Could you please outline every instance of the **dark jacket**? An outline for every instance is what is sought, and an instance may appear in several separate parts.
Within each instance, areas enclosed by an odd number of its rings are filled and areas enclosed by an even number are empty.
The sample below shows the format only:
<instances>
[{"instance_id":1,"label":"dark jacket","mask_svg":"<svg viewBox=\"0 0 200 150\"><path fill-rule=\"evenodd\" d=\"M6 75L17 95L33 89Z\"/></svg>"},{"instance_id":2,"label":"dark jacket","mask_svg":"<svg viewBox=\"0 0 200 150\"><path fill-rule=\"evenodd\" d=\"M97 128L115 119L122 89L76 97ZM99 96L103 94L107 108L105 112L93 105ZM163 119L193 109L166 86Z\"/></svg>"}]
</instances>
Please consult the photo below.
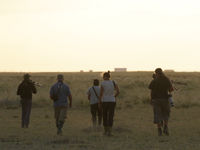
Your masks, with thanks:
<instances>
[{"instance_id":1,"label":"dark jacket","mask_svg":"<svg viewBox=\"0 0 200 150\"><path fill-rule=\"evenodd\" d=\"M169 90L173 88L171 83L169 79L165 76L164 75L159 77L158 77L150 83L149 88L149 89L153 90L152 91L151 95L153 99L156 98L167 98L169 97L168 92L171 91Z\"/></svg>"},{"instance_id":2,"label":"dark jacket","mask_svg":"<svg viewBox=\"0 0 200 150\"><path fill-rule=\"evenodd\" d=\"M17 95L21 95L19 96L23 99L32 99L32 95L33 93L36 94L37 92L36 88L34 84L31 80L23 80L22 82L18 87L17 91Z\"/></svg>"}]
</instances>

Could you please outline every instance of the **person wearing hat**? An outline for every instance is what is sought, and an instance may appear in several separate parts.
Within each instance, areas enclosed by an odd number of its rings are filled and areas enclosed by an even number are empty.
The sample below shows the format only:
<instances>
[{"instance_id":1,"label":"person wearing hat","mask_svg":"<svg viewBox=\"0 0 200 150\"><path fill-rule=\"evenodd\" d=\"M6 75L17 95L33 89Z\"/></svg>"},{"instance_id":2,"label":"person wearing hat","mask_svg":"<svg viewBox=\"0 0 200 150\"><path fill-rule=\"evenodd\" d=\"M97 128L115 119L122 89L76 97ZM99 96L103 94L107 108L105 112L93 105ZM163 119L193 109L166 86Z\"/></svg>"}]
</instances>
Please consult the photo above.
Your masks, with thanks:
<instances>
[{"instance_id":1,"label":"person wearing hat","mask_svg":"<svg viewBox=\"0 0 200 150\"><path fill-rule=\"evenodd\" d=\"M69 86L68 85L64 83L64 78L62 74L58 74L60 75L57 75L57 83L56 83L51 87L50 92L50 97L53 101L54 105L55 118L56 122L57 132L58 135L62 135L62 130L65 120L67 116L67 113L68 105L71 109L72 105L72 97ZM68 101L69 99L69 103Z\"/></svg>"},{"instance_id":2,"label":"person wearing hat","mask_svg":"<svg viewBox=\"0 0 200 150\"><path fill-rule=\"evenodd\" d=\"M119 94L119 90L118 85L114 82L116 81L110 80L110 72L107 72L103 74L103 78L104 80L105 81L101 82L100 95L99 106L101 107L102 104L103 116L103 121L104 131L104 135L110 136L113 134L111 134L113 123L114 114L116 103L116 98Z\"/></svg>"},{"instance_id":3,"label":"person wearing hat","mask_svg":"<svg viewBox=\"0 0 200 150\"><path fill-rule=\"evenodd\" d=\"M169 135L168 122L170 114L170 104L168 98L169 100L169 95L168 93L173 91L173 87L169 79L163 72L161 68L158 68L155 70L156 78L150 83L149 88L151 91L152 102L154 114L154 123L157 124L158 131L158 135L161 136L162 134L163 133L168 136ZM162 129L163 126L163 131Z\"/></svg>"},{"instance_id":4,"label":"person wearing hat","mask_svg":"<svg viewBox=\"0 0 200 150\"><path fill-rule=\"evenodd\" d=\"M29 74L25 74L24 76L24 80L22 81L18 87L17 92L17 96L18 94L21 98L22 111L22 115L21 119L22 117L21 127L24 128L28 128L30 120L31 109L32 105L32 94L36 94L37 92L34 82L33 83L30 79L31 76Z\"/></svg>"}]
</instances>

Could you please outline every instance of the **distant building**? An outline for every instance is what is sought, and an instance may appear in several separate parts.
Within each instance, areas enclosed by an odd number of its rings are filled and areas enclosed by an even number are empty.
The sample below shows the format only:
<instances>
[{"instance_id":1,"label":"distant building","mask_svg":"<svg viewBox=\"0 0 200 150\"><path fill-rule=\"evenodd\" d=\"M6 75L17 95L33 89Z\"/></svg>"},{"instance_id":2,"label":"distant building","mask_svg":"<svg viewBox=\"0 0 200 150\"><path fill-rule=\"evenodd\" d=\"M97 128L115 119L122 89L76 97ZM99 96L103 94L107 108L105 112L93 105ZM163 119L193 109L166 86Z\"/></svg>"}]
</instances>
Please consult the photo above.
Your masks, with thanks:
<instances>
[{"instance_id":1,"label":"distant building","mask_svg":"<svg viewBox=\"0 0 200 150\"><path fill-rule=\"evenodd\" d=\"M114 71L117 72L127 72L127 68L115 68Z\"/></svg>"},{"instance_id":2,"label":"distant building","mask_svg":"<svg viewBox=\"0 0 200 150\"><path fill-rule=\"evenodd\" d=\"M89 72L93 72L93 70L89 70Z\"/></svg>"},{"instance_id":3,"label":"distant building","mask_svg":"<svg viewBox=\"0 0 200 150\"><path fill-rule=\"evenodd\" d=\"M176 72L172 69L166 69L168 70L164 70L164 72Z\"/></svg>"},{"instance_id":4,"label":"distant building","mask_svg":"<svg viewBox=\"0 0 200 150\"><path fill-rule=\"evenodd\" d=\"M80 70L80 72L84 72L84 70Z\"/></svg>"}]
</instances>

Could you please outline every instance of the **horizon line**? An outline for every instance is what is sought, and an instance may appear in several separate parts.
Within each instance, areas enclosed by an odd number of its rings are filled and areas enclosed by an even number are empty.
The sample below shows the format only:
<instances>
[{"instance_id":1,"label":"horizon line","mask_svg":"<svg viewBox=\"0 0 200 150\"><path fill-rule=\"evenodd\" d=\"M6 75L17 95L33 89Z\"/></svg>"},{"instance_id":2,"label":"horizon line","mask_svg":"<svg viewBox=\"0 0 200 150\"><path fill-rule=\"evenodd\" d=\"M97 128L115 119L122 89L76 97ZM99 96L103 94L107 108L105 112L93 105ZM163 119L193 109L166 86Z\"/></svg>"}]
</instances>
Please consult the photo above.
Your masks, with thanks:
<instances>
[{"instance_id":1,"label":"horizon line","mask_svg":"<svg viewBox=\"0 0 200 150\"><path fill-rule=\"evenodd\" d=\"M105 71L87 71L82 70L78 71L0 71L0 73L20 73L18 74L25 73L98 73L107 72ZM110 72L115 73L121 73L136 72L154 72L154 70L138 70L122 71L114 71L116 70L111 71L109 70ZM180 73L184 72L187 73L200 73L200 71L184 71L168 70L167 69L162 71L170 73L177 73L175 72Z\"/></svg>"}]
</instances>

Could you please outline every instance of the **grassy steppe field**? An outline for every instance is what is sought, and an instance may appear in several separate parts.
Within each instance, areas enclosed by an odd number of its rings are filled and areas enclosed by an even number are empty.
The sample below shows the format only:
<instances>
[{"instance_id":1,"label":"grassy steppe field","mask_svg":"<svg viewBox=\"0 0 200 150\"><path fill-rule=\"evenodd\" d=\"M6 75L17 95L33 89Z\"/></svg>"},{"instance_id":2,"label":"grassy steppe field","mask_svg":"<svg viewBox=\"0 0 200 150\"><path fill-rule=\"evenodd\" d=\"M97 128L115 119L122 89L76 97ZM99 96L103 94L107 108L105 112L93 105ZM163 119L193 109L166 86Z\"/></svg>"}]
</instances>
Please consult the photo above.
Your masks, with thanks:
<instances>
[{"instance_id":1,"label":"grassy steppe field","mask_svg":"<svg viewBox=\"0 0 200 150\"><path fill-rule=\"evenodd\" d=\"M94 130L91 126L91 117L89 109L89 105L86 94L87 90L92 84L92 80L95 78L102 80L100 73L63 73L65 77L65 81L70 86L73 97L73 108L68 111L68 118L64 126L63 135L57 137L53 112L52 102L49 98L49 88L56 80L57 73L32 73L32 80L37 81L43 85L38 88L38 94L33 97L33 105L31 117L30 129L20 129L21 116L20 99L16 95L17 86L21 82L23 74L17 73L0 73L0 150L14 149L15 150L21 149L36 150L48 150L55 149L62 150L66 149L75 150L132 150L200 150L200 91L200 73L166 73L170 78L179 84L174 84L178 90L174 92L174 96L175 107L171 109L171 116L169 124L170 132L170 136L158 137L156 126L152 124L153 115L152 108L149 102L149 93L148 86L151 80L152 72L128 72L126 73L112 73L112 79L116 81L120 89L120 96L118 97L113 130L114 137L106 137L102 135L103 129Z\"/></svg>"}]
</instances>

